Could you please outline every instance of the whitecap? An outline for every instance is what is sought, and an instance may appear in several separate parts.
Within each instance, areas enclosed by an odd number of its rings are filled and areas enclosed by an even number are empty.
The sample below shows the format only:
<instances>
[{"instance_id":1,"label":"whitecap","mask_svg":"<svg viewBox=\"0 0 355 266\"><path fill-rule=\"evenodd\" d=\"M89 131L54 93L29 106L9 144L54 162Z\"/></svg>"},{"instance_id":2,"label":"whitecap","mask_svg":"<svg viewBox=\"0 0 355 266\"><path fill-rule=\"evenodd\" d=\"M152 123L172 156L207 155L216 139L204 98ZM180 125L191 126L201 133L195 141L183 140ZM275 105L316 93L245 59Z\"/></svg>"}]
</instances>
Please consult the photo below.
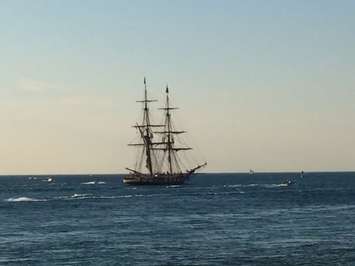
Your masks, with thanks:
<instances>
[{"instance_id":1,"label":"whitecap","mask_svg":"<svg viewBox=\"0 0 355 266\"><path fill-rule=\"evenodd\" d=\"M93 194L76 194L76 193L72 195L71 198L85 198L92 195Z\"/></svg>"},{"instance_id":2,"label":"whitecap","mask_svg":"<svg viewBox=\"0 0 355 266\"><path fill-rule=\"evenodd\" d=\"M80 184L87 185L95 185L97 184L102 185L107 183L103 181L102 181L91 181L87 182L84 182Z\"/></svg>"},{"instance_id":3,"label":"whitecap","mask_svg":"<svg viewBox=\"0 0 355 266\"><path fill-rule=\"evenodd\" d=\"M286 187L290 186L286 183L280 183L282 184L278 184L275 186L280 187Z\"/></svg>"},{"instance_id":4,"label":"whitecap","mask_svg":"<svg viewBox=\"0 0 355 266\"><path fill-rule=\"evenodd\" d=\"M256 187L261 185L263 184L234 184L232 185L224 185L223 187L231 188L235 188L248 187Z\"/></svg>"},{"instance_id":5,"label":"whitecap","mask_svg":"<svg viewBox=\"0 0 355 266\"><path fill-rule=\"evenodd\" d=\"M264 187L267 188L272 188L282 187L286 187L290 186L286 183L281 183L279 184L265 184Z\"/></svg>"},{"instance_id":6,"label":"whitecap","mask_svg":"<svg viewBox=\"0 0 355 266\"><path fill-rule=\"evenodd\" d=\"M80 184L89 185L95 185L96 183L96 181L90 181L88 182L84 182Z\"/></svg>"},{"instance_id":7,"label":"whitecap","mask_svg":"<svg viewBox=\"0 0 355 266\"><path fill-rule=\"evenodd\" d=\"M249 185L245 185L245 187L254 187L262 185L260 184L247 184Z\"/></svg>"},{"instance_id":8,"label":"whitecap","mask_svg":"<svg viewBox=\"0 0 355 266\"><path fill-rule=\"evenodd\" d=\"M240 184L237 184L233 185L224 185L224 187L233 188L238 187L242 187L242 185Z\"/></svg>"},{"instance_id":9,"label":"whitecap","mask_svg":"<svg viewBox=\"0 0 355 266\"><path fill-rule=\"evenodd\" d=\"M238 188L243 187L245 188L250 187L254 187L271 188L282 187L286 187L289 185L286 183L282 183L278 184L242 184L228 185L224 185L224 187L231 188Z\"/></svg>"},{"instance_id":10,"label":"whitecap","mask_svg":"<svg viewBox=\"0 0 355 266\"><path fill-rule=\"evenodd\" d=\"M117 197L119 198L130 198L134 196L132 195L123 195L121 196Z\"/></svg>"},{"instance_id":11,"label":"whitecap","mask_svg":"<svg viewBox=\"0 0 355 266\"><path fill-rule=\"evenodd\" d=\"M5 200L5 201L10 202L32 202L47 201L46 199L40 199L25 197L19 197L15 198L10 198Z\"/></svg>"}]
</instances>

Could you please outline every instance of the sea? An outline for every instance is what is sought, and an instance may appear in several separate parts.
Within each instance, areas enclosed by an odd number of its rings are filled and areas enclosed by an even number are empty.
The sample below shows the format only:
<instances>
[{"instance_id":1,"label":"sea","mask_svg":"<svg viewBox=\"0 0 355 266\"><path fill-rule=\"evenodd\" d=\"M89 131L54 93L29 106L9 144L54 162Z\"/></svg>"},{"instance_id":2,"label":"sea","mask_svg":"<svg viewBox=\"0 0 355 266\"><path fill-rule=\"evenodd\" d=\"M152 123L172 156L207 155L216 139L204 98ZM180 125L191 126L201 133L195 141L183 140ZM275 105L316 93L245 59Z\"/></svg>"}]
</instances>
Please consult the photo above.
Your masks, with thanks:
<instances>
[{"instance_id":1,"label":"sea","mask_svg":"<svg viewBox=\"0 0 355 266\"><path fill-rule=\"evenodd\" d=\"M302 176L298 173L227 173L197 174L183 186L129 186L122 184L122 175L5 176L0 176L0 265L355 265L355 172L350 172L306 173Z\"/></svg>"}]
</instances>

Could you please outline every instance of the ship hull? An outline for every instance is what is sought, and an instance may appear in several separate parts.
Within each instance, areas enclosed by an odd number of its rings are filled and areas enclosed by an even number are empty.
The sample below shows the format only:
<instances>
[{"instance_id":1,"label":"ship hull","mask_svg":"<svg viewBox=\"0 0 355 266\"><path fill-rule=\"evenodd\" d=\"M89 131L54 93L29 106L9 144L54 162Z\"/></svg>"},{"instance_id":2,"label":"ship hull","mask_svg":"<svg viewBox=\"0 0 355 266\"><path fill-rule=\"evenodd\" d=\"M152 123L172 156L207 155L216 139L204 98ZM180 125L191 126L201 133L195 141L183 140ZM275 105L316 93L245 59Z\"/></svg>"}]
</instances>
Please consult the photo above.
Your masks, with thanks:
<instances>
[{"instance_id":1,"label":"ship hull","mask_svg":"<svg viewBox=\"0 0 355 266\"><path fill-rule=\"evenodd\" d=\"M123 183L129 185L181 185L185 183L189 178L191 174L190 173L182 174L173 174L175 175L165 174L156 175L152 176L147 174L140 174L132 173L134 174L130 174L123 177Z\"/></svg>"}]
</instances>

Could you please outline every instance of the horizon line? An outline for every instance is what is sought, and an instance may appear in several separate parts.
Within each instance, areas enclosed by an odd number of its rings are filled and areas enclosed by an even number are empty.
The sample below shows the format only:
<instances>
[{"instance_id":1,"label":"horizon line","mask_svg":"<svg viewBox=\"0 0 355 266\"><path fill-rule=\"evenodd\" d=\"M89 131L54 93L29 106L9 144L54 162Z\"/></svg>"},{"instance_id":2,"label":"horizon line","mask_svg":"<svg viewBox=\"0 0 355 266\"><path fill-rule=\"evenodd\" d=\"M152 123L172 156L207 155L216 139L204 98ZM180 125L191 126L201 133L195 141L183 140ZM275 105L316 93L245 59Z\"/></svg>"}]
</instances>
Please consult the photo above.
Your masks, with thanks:
<instances>
[{"instance_id":1,"label":"horizon line","mask_svg":"<svg viewBox=\"0 0 355 266\"><path fill-rule=\"evenodd\" d=\"M128 173L128 172L124 173L43 173L37 174L33 173L25 174L0 174L0 177L15 176L92 176L94 177L99 175L103 175L107 176L112 175L120 175L120 176L129 174ZM289 170L281 171L283 170L279 170L277 171L255 171L250 175L261 174L271 174L294 173L299 173L303 171L304 174L309 173L355 173L355 170L310 170L312 171L303 170L299 171ZM250 172L248 171L206 171L204 172L199 172L194 174L250 174Z\"/></svg>"}]
</instances>

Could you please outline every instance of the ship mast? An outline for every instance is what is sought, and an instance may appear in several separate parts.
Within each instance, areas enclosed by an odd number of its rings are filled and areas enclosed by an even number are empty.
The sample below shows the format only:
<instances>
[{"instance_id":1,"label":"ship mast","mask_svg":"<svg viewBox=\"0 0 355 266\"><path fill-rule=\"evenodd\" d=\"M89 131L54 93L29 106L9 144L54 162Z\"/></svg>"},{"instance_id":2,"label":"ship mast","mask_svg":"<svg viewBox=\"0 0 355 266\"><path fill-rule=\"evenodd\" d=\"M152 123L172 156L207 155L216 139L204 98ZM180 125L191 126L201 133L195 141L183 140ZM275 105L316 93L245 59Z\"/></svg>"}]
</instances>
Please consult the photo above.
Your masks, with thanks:
<instances>
[{"instance_id":1,"label":"ship mast","mask_svg":"<svg viewBox=\"0 0 355 266\"><path fill-rule=\"evenodd\" d=\"M144 78L144 85L145 89L144 96L144 112L143 125L145 125L145 134L143 134L144 142L146 144L145 148L146 150L147 162L146 160L148 170L151 176L153 173L152 165L151 150L151 139L152 135L150 129L150 121L148 103L147 93L146 78Z\"/></svg>"},{"instance_id":2,"label":"ship mast","mask_svg":"<svg viewBox=\"0 0 355 266\"><path fill-rule=\"evenodd\" d=\"M166 90L166 112L167 130L167 141L168 159L170 175L173 171L172 170L172 162L171 158L172 148L172 139L171 130L172 132L171 121L170 109L169 100L169 89L167 85Z\"/></svg>"},{"instance_id":3,"label":"ship mast","mask_svg":"<svg viewBox=\"0 0 355 266\"><path fill-rule=\"evenodd\" d=\"M186 131L178 131L173 128L172 120L171 115L171 110L179 109L178 108L170 106L169 92L169 88L167 85L166 90L166 103L164 108L158 108L165 111L165 127L163 131L153 133L158 133L163 134L163 136L161 144L166 145L162 148L153 148L153 150L159 150L164 151L165 155L167 152L167 161L168 165L167 166L168 174L174 174L173 163L175 163L177 170L181 170L178 163L177 152L183 150L189 150L192 148L186 147L175 147L174 144L175 144L174 135L179 134L186 133Z\"/></svg>"},{"instance_id":4,"label":"ship mast","mask_svg":"<svg viewBox=\"0 0 355 266\"><path fill-rule=\"evenodd\" d=\"M152 102L156 102L156 100L154 100L148 99L147 91L146 78L144 78L144 100L138 101L136 101L144 104L143 113L143 120L141 125L135 125L134 127L138 129L143 143L139 143L129 144L129 146L143 146L143 154L145 151L146 159L146 168L148 169L149 173L151 176L154 174L153 159L155 156L153 150L153 145L159 145L163 143L159 142L155 142L155 143L152 141L153 137L152 127L161 127L165 125L161 125L151 124L150 117L150 115L148 103Z\"/></svg>"}]
</instances>

